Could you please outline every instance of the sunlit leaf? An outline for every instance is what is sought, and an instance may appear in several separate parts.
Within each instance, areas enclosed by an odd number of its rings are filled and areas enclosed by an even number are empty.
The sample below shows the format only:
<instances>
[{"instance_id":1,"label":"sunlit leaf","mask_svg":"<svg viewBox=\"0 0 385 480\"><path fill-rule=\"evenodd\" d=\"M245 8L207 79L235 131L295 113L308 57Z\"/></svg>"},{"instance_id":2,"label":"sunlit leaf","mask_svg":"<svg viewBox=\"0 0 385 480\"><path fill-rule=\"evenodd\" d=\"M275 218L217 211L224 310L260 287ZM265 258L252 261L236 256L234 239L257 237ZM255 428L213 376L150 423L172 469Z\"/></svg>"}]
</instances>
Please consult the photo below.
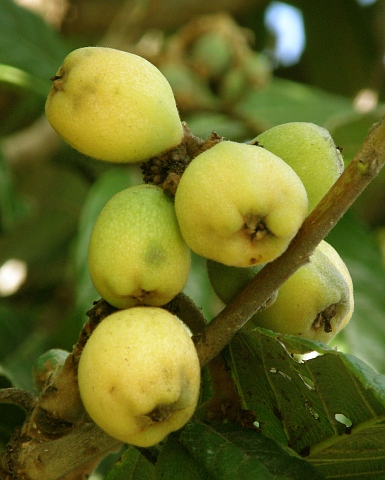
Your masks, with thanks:
<instances>
[{"instance_id":1,"label":"sunlit leaf","mask_svg":"<svg viewBox=\"0 0 385 480\"><path fill-rule=\"evenodd\" d=\"M53 76L56 72L69 49L51 27L40 17L29 10L19 6L11 0L0 0L0 63L15 68L14 72L15 84L19 83L21 76L29 83L34 82L37 78L39 83L45 80L46 84L46 93L48 93L50 86L49 78ZM40 86L38 92L44 94L43 90ZM29 88L34 89L33 85L28 85Z\"/></svg>"}]
</instances>

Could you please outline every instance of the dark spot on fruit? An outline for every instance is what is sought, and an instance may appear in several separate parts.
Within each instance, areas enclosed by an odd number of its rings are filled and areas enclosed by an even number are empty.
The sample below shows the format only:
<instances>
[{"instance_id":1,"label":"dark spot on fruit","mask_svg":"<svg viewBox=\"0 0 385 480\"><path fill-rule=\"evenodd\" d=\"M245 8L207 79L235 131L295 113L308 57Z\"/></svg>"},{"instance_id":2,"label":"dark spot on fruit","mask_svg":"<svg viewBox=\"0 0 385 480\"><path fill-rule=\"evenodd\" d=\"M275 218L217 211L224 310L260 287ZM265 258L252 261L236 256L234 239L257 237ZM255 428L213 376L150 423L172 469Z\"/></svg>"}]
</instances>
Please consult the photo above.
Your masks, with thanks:
<instances>
[{"instance_id":1,"label":"dark spot on fruit","mask_svg":"<svg viewBox=\"0 0 385 480\"><path fill-rule=\"evenodd\" d=\"M261 260L261 256L257 256L259 257L254 257L250 258L249 263L250 266L257 265L255 264L260 264Z\"/></svg>"},{"instance_id":2,"label":"dark spot on fruit","mask_svg":"<svg viewBox=\"0 0 385 480\"><path fill-rule=\"evenodd\" d=\"M153 266L158 266L163 264L166 259L167 255L165 250L160 246L157 244L150 244L145 252L145 262Z\"/></svg>"}]
</instances>

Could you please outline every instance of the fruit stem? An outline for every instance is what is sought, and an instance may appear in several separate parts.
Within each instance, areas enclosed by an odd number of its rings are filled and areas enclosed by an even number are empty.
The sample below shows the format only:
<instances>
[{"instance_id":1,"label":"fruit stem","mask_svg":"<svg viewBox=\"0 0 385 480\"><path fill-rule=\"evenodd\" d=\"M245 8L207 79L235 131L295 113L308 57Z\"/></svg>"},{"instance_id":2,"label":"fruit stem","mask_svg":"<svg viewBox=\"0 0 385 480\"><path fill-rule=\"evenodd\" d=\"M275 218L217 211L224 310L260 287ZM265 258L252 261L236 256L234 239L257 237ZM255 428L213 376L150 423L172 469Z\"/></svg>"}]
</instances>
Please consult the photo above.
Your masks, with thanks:
<instances>
[{"instance_id":1,"label":"fruit stem","mask_svg":"<svg viewBox=\"0 0 385 480\"><path fill-rule=\"evenodd\" d=\"M299 268L306 263L317 246L326 236L372 180L377 176L385 162L385 117L371 127L363 144L344 172L330 189L317 206L305 220L298 233L284 253L274 261L266 265L246 287L243 291L236 296L196 337L196 346L199 358L202 366L206 364L218 354L230 341L235 334L266 302L275 291Z\"/></svg>"}]
</instances>

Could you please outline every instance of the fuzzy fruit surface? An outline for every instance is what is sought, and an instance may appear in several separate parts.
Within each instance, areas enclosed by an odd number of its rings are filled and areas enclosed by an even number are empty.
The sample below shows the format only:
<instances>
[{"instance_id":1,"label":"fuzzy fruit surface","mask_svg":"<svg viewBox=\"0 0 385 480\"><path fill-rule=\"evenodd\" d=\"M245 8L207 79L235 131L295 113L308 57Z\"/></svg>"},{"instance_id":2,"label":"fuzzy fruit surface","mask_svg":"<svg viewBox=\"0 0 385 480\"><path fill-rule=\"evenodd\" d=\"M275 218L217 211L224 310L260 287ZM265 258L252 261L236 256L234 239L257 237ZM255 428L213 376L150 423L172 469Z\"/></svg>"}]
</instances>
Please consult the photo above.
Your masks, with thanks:
<instances>
[{"instance_id":1,"label":"fuzzy fruit surface","mask_svg":"<svg viewBox=\"0 0 385 480\"><path fill-rule=\"evenodd\" d=\"M97 159L115 162L135 162L144 160L176 146L181 142L183 131L172 90L166 79L157 68L145 59L133 54L110 48L100 47L85 47L73 51L65 58L62 65L52 79L52 87L46 102L45 110L48 121L60 136L70 145L82 153Z\"/></svg>"},{"instance_id":2,"label":"fuzzy fruit surface","mask_svg":"<svg viewBox=\"0 0 385 480\"><path fill-rule=\"evenodd\" d=\"M274 154L260 147L228 141L223 141L199 155L190 163L182 176L176 192L175 201L176 213L183 237L192 250L204 257L231 266L244 267L269 262L281 255L297 232L307 213L307 194L302 182L292 168Z\"/></svg>"},{"instance_id":3,"label":"fuzzy fruit surface","mask_svg":"<svg viewBox=\"0 0 385 480\"><path fill-rule=\"evenodd\" d=\"M340 330L346 326L352 316L354 307L352 280L345 264L333 247L323 240L310 258L310 262L300 268L279 288L277 299L273 305L261 312L253 316L252 321L255 326L263 327L280 333L300 336L307 339L329 343Z\"/></svg>"},{"instance_id":4,"label":"fuzzy fruit surface","mask_svg":"<svg viewBox=\"0 0 385 480\"><path fill-rule=\"evenodd\" d=\"M195 347L186 329L176 317L167 311L157 307L135 307L135 308L118 311L103 320L94 331L85 346L80 358L78 376L80 394L86 410L96 424L111 436L129 444L145 447L158 443L170 432L180 429L192 416L197 404L200 386L200 366Z\"/></svg>"},{"instance_id":5,"label":"fuzzy fruit surface","mask_svg":"<svg viewBox=\"0 0 385 480\"><path fill-rule=\"evenodd\" d=\"M256 137L259 144L280 157L291 166L301 179L307 191L309 203L308 212L310 213L335 182L344 170L344 164L342 156L339 150L335 145L330 133L325 129L312 123L304 122L290 122L273 127Z\"/></svg>"},{"instance_id":6,"label":"fuzzy fruit surface","mask_svg":"<svg viewBox=\"0 0 385 480\"><path fill-rule=\"evenodd\" d=\"M141 304L157 306L163 305L171 300L183 289L189 275L191 255L190 250L182 238L177 221L172 200L163 193L161 188L143 184L128 188L113 196L107 203L96 220L91 236L88 251L88 262L90 277L98 293L112 305L118 308L126 308Z\"/></svg>"}]
</instances>

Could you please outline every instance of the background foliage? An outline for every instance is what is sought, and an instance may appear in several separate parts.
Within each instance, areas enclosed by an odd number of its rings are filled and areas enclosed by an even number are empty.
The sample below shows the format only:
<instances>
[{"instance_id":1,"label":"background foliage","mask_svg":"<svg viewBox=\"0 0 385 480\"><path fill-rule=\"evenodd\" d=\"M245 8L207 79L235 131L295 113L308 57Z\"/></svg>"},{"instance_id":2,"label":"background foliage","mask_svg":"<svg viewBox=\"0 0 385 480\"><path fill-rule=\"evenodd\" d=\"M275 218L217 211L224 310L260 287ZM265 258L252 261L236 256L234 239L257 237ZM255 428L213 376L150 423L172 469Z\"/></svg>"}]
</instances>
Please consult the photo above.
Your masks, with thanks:
<instances>
[{"instance_id":1,"label":"background foliage","mask_svg":"<svg viewBox=\"0 0 385 480\"><path fill-rule=\"evenodd\" d=\"M304 0L286 2L302 14L306 41L301 57L290 66L274 56L276 40L264 22L269 8L278 2L263 1L213 2L210 8L197 0L193 8L181 1L175 11L172 2L133 1L97 2L75 1L17 2L0 0L0 387L34 388L30 367L42 353L52 347L71 350L86 319L85 313L98 297L89 280L86 262L87 241L95 218L107 200L118 190L142 182L138 167L116 167L85 158L59 141L44 119L44 102L50 87L50 80L68 52L79 46L101 44L136 52L150 59L164 72L175 90L182 117L196 135L207 136L214 130L231 140L246 141L271 126L290 121L310 121L328 128L349 163L373 123L385 114L384 54L385 1L378 0L367 6L355 0L318 1ZM245 408L256 410L262 436L231 425L211 426L197 421L188 425L179 436L171 436L160 451L155 451L156 465L131 446L126 450L120 463L107 473L111 461L102 465L98 474L108 480L126 478L181 478L238 478L385 478L385 308L384 252L385 248L385 171L381 174L327 237L346 262L353 277L356 307L352 321L333 343L341 354L322 345L311 345L322 355L303 364L288 359L270 332L262 331L257 339L240 334L224 352ZM226 24L237 47L243 38L251 38L248 57L242 50L243 72L237 77L229 67L212 77L203 69L195 68L190 46L196 39L186 25L205 25L195 14L227 12L233 16L211 17L211 25ZM196 256L186 291L210 318L222 307L208 283L204 260ZM15 406L0 405L0 449L4 449L11 433L23 420L23 412ZM5 290L4 272L13 258L27 271L24 279L12 294ZM208 64L212 66L218 50L207 47ZM202 396L210 397L209 380ZM296 454L307 455L309 447L312 454L306 461ZM266 362L266 351L271 352L270 363ZM166 15L156 10L168 7ZM256 365L253 373L246 367Z\"/></svg>"}]
</instances>

